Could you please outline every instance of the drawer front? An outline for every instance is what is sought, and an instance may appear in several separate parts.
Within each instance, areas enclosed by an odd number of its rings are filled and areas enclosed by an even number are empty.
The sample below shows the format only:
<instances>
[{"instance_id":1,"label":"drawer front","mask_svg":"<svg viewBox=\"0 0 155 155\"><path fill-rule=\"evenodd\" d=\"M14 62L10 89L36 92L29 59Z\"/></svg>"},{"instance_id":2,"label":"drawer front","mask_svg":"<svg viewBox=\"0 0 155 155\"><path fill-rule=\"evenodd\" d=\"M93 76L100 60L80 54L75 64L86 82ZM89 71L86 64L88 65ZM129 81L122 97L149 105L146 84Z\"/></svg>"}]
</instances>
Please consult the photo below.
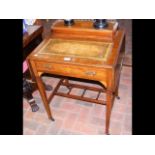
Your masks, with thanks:
<instances>
[{"instance_id":1,"label":"drawer front","mask_svg":"<svg viewBox=\"0 0 155 155\"><path fill-rule=\"evenodd\" d=\"M40 71L54 74L73 77L79 78L83 78L93 80L106 80L106 71L105 69L101 69L89 67L81 66L72 65L62 64L51 63L43 62L37 62L35 63L38 71Z\"/></svg>"}]
</instances>

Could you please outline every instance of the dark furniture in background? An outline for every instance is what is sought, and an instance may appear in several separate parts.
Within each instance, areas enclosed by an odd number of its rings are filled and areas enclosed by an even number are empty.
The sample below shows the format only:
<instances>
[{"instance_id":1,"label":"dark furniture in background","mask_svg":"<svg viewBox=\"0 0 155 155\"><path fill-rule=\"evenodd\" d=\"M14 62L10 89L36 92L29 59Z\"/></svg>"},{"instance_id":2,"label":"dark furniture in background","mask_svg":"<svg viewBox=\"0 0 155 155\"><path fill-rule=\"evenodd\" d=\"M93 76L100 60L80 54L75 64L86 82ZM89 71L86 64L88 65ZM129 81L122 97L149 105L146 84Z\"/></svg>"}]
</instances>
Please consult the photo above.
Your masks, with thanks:
<instances>
[{"instance_id":1,"label":"dark furniture in background","mask_svg":"<svg viewBox=\"0 0 155 155\"><path fill-rule=\"evenodd\" d=\"M23 36L23 62L25 61L27 56L32 52L34 48L38 46L41 42L42 40L43 26L39 25L27 25L27 31ZM28 79L32 78L34 80L32 73L30 77L30 73L28 69L27 68L26 72L23 73L23 97L27 99L30 105L33 112L39 111L38 110L39 108L37 104L36 104L34 99L32 95L33 89L32 83L27 80Z\"/></svg>"},{"instance_id":2,"label":"dark furniture in background","mask_svg":"<svg viewBox=\"0 0 155 155\"><path fill-rule=\"evenodd\" d=\"M28 25L27 28L27 34L26 32L23 36L23 62L26 61L27 56L41 43L43 39L42 36L43 30L43 26L41 25ZM39 108L37 104L36 104L34 99L32 95L33 90L36 88L35 79L34 75L32 73L31 74L29 69L27 69L27 70L23 75L23 97L27 99L32 109L32 112L36 112ZM46 85L44 82L45 89L48 91L52 90L52 87L50 85Z\"/></svg>"},{"instance_id":3,"label":"dark furniture in background","mask_svg":"<svg viewBox=\"0 0 155 155\"><path fill-rule=\"evenodd\" d=\"M26 58L32 51L42 40L43 26L39 25L28 25L27 27L27 31L23 36L23 62Z\"/></svg>"}]
</instances>

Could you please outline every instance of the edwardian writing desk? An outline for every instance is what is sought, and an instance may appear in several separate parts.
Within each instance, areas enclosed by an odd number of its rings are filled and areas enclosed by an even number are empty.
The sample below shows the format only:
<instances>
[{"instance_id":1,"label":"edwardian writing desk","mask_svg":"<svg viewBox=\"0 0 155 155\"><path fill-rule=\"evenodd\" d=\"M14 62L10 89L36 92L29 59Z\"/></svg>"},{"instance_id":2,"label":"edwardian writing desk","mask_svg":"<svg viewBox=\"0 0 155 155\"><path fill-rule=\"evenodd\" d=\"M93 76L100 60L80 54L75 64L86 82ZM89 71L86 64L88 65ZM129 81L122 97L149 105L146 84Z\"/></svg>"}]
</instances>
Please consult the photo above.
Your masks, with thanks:
<instances>
[{"instance_id":1,"label":"edwardian writing desk","mask_svg":"<svg viewBox=\"0 0 155 155\"><path fill-rule=\"evenodd\" d=\"M53 25L51 29L52 33L51 37L45 40L29 55L28 59L29 65L32 71L35 76L36 80L47 114L50 119L54 120L52 116L51 111L49 107L49 103L55 94L56 95L73 98L90 102L106 105L106 124L105 133L109 135L109 129L110 117L111 111L115 96L118 96L118 90L119 80L125 48L125 35L123 30L117 30L117 23L108 23L108 27L106 29L98 30L94 29L91 21L75 21L75 25L68 27L64 26L63 21L58 21ZM44 73L48 73L65 76L66 77L73 77L83 79L93 80L98 81L103 85L103 89L96 88L88 86L79 85L71 83L66 78L62 78L59 82L52 94L47 98L43 84L40 76ZM84 96L84 95L87 90L91 90L99 92L96 99L88 98ZM73 87L79 88L84 90L82 96L73 95L70 93ZM61 85L66 86L70 90L66 93L59 92L58 90ZM106 100L99 100L100 93L106 93Z\"/></svg>"}]
</instances>

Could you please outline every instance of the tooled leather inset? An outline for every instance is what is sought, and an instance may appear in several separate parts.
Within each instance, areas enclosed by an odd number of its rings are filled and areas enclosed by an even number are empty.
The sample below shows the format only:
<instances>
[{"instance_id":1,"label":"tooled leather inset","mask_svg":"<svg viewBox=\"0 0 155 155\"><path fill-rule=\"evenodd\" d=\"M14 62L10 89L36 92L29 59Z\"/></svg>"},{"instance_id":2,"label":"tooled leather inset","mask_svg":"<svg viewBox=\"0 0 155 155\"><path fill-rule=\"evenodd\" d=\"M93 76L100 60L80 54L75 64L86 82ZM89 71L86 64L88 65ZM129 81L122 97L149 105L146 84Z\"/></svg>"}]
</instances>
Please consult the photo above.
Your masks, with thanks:
<instances>
[{"instance_id":1,"label":"tooled leather inset","mask_svg":"<svg viewBox=\"0 0 155 155\"><path fill-rule=\"evenodd\" d=\"M69 56L76 57L84 58L85 57L89 59L94 59L98 60L105 61L107 60L110 53L112 49L113 43L100 42L92 41L81 41L57 39L50 39L47 43L40 51L38 54L53 55Z\"/></svg>"}]
</instances>

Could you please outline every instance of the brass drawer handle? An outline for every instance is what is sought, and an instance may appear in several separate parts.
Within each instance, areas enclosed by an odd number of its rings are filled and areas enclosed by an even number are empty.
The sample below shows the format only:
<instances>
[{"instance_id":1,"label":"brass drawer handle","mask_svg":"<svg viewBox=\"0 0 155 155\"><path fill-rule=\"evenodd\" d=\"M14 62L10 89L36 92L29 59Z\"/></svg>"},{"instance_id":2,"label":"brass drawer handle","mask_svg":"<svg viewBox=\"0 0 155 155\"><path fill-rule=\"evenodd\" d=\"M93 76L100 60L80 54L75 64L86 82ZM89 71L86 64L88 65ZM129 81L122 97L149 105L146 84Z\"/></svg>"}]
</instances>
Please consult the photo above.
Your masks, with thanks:
<instances>
[{"instance_id":1,"label":"brass drawer handle","mask_svg":"<svg viewBox=\"0 0 155 155\"><path fill-rule=\"evenodd\" d=\"M44 64L44 67L48 69L51 69L52 68L51 64Z\"/></svg>"},{"instance_id":2,"label":"brass drawer handle","mask_svg":"<svg viewBox=\"0 0 155 155\"><path fill-rule=\"evenodd\" d=\"M84 73L90 76L92 76L96 75L96 72L95 71L87 71Z\"/></svg>"}]
</instances>

